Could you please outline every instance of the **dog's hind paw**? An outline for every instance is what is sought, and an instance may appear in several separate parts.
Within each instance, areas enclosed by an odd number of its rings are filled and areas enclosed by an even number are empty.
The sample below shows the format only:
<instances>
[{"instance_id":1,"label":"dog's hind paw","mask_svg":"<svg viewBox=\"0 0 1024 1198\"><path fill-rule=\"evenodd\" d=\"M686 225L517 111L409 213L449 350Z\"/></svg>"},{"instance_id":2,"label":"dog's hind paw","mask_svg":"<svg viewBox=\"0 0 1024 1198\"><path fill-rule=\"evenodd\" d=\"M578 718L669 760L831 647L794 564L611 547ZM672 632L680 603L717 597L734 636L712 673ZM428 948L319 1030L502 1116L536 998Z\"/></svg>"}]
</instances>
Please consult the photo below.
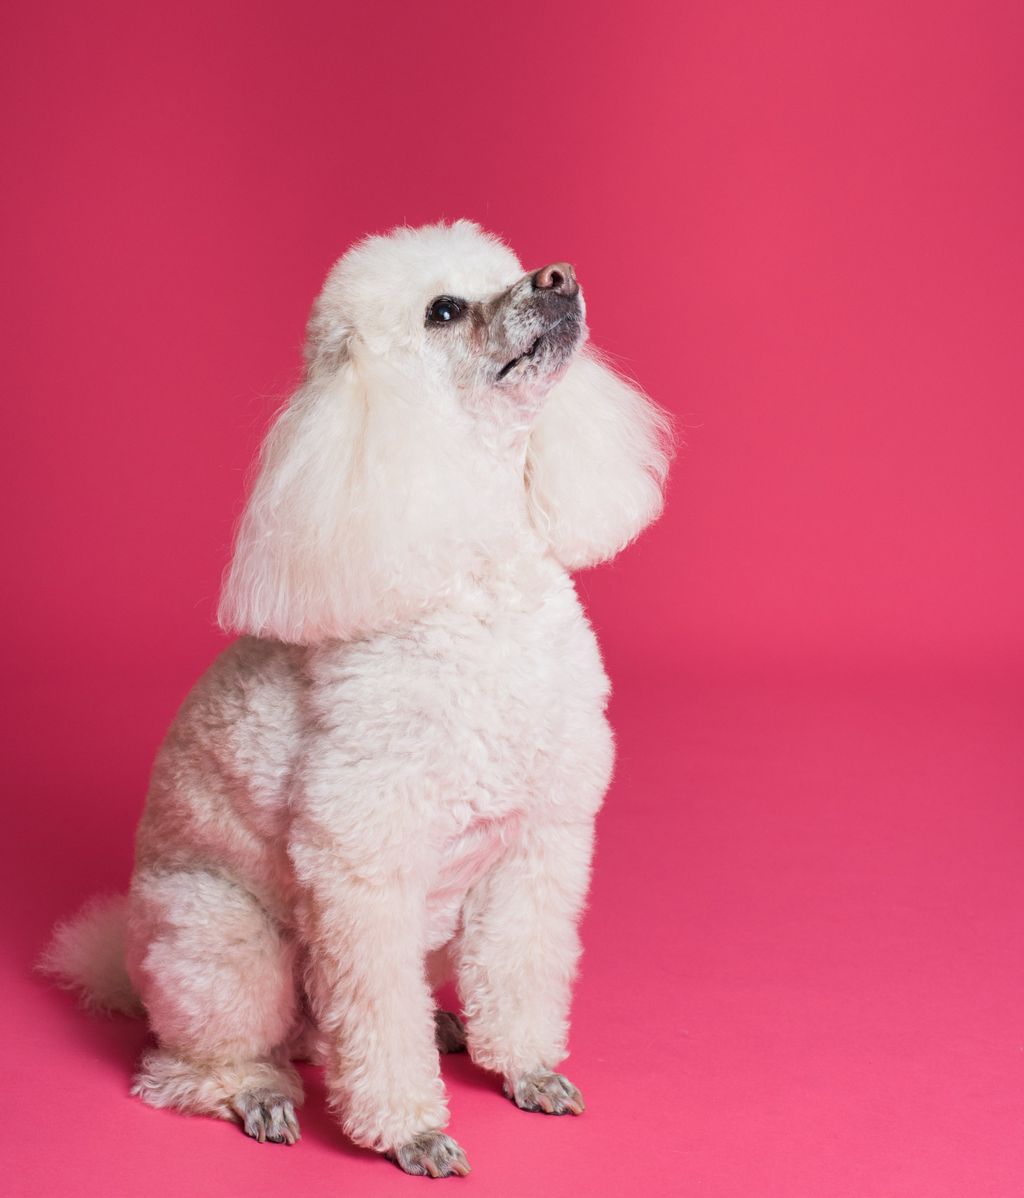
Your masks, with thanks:
<instances>
[{"instance_id":1,"label":"dog's hind paw","mask_svg":"<svg viewBox=\"0 0 1024 1198\"><path fill-rule=\"evenodd\" d=\"M245 1090L235 1096L231 1104L241 1122L244 1132L261 1143L268 1141L276 1143L294 1144L301 1136L292 1101L265 1089Z\"/></svg>"},{"instance_id":2,"label":"dog's hind paw","mask_svg":"<svg viewBox=\"0 0 1024 1198\"><path fill-rule=\"evenodd\" d=\"M570 1113L577 1115L584 1113L585 1106L581 1092L562 1074L541 1070L523 1075L513 1082L506 1081L504 1085L505 1094L521 1109L559 1115Z\"/></svg>"},{"instance_id":3,"label":"dog's hind paw","mask_svg":"<svg viewBox=\"0 0 1024 1198\"><path fill-rule=\"evenodd\" d=\"M406 1173L437 1178L451 1176L466 1176L471 1170L463 1150L452 1138L442 1132L425 1132L388 1154Z\"/></svg>"},{"instance_id":4,"label":"dog's hind paw","mask_svg":"<svg viewBox=\"0 0 1024 1198\"><path fill-rule=\"evenodd\" d=\"M455 1013L438 1009L434 1011L435 1025L435 1038L438 1051L442 1053L458 1053L466 1050L466 1031L461 1019Z\"/></svg>"}]
</instances>

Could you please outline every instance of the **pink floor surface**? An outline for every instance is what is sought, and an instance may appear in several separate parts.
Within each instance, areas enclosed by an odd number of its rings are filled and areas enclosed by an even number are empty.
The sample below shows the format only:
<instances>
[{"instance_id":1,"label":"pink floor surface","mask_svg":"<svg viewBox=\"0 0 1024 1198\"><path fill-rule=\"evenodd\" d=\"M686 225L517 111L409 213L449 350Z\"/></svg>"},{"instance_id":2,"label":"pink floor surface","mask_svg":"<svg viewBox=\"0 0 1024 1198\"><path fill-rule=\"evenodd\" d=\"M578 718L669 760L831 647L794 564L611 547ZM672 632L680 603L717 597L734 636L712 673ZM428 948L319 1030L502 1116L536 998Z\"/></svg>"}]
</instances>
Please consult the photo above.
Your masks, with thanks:
<instances>
[{"instance_id":1,"label":"pink floor surface","mask_svg":"<svg viewBox=\"0 0 1024 1198\"><path fill-rule=\"evenodd\" d=\"M1020 1194L1024 1179L1024 954L1022 695L1019 685L979 672L736 673L697 669L673 678L618 675L619 771L604 813L567 1071L588 1098L584 1117L555 1119L520 1113L464 1058L446 1059L453 1133L466 1148L474 1174L448 1188L484 1194L646 1194L778 1198L982 1198ZM3 994L12 1046L5 1051L4 1190L17 1195L383 1195L421 1191L427 1184L346 1143L325 1112L321 1078L308 1069L302 1140L295 1148L256 1145L230 1125L149 1110L128 1095L129 1073L146 1037L138 1022L89 1018L29 971L50 922L95 890L123 886L150 735L169 714L166 688L142 688L128 699L118 685L84 703L61 756L40 754L11 781L29 801L8 813ZM130 708L141 731L126 740L112 730L110 711Z\"/></svg>"}]
</instances>

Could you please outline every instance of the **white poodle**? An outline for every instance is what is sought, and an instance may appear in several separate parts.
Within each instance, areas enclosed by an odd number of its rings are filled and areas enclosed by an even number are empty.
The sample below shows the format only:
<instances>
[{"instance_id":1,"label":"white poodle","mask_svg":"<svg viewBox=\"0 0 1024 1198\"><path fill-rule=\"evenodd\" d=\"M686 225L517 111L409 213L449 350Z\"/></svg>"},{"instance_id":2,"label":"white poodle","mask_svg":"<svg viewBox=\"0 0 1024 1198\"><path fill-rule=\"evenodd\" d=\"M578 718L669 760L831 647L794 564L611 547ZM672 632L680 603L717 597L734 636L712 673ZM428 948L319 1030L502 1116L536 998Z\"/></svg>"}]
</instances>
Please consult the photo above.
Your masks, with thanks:
<instances>
[{"instance_id":1,"label":"white poodle","mask_svg":"<svg viewBox=\"0 0 1024 1198\"><path fill-rule=\"evenodd\" d=\"M659 514L669 454L668 422L657 408L586 349L583 299L571 267L561 263L526 273L508 247L465 220L364 239L333 267L308 323L305 377L268 434L219 605L220 624L243 635L217 659L186 699L157 757L141 826L129 898L97 903L57 931L44 965L98 1007L145 1010L159 1045L143 1059L133 1090L149 1104L235 1119L256 1139L294 1142L302 1087L290 1060L307 1055L324 1064L331 1105L354 1142L390 1155L406 1172L439 1176L469 1172L463 1150L443 1132L448 1116L437 1051L467 1047L474 1061L502 1076L507 1095L523 1110L580 1114L582 1095L556 1068L566 1052L568 1013L597 814L612 771L613 739L604 712L610 684L568 571L613 557ZM466 1019L435 1010L432 989L453 972Z\"/></svg>"}]
</instances>

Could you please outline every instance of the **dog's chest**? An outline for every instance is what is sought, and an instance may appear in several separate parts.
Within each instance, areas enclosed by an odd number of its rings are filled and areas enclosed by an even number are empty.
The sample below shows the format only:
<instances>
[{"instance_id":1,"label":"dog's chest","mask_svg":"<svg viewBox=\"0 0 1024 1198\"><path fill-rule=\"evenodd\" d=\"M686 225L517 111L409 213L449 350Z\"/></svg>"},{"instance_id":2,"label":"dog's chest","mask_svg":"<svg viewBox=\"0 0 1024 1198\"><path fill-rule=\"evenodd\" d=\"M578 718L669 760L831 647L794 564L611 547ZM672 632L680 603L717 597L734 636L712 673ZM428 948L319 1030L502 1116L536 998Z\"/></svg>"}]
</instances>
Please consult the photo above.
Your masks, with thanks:
<instances>
[{"instance_id":1,"label":"dog's chest","mask_svg":"<svg viewBox=\"0 0 1024 1198\"><path fill-rule=\"evenodd\" d=\"M423 803L423 817L448 844L476 826L527 810L550 789L550 778L595 721L602 721L608 686L595 639L568 576L552 569L527 586L519 575L492 585L464 589L451 605L404 629L349 648L336 660L322 660L317 693L322 719L333 727L340 746L362 761L372 745L373 763Z\"/></svg>"},{"instance_id":2,"label":"dog's chest","mask_svg":"<svg viewBox=\"0 0 1024 1198\"><path fill-rule=\"evenodd\" d=\"M429 939L433 948L452 937L466 893L501 859L532 820L584 819L593 815L609 777L611 745L603 712L609 688L594 635L567 575L550 573L545 588L465 591L456 603L403 630L351 646L335 657L321 653L313 663L318 723L330 731L331 750L345 765L330 818L354 844L368 824L416 843L419 863L428 870Z\"/></svg>"},{"instance_id":3,"label":"dog's chest","mask_svg":"<svg viewBox=\"0 0 1024 1198\"><path fill-rule=\"evenodd\" d=\"M445 743L443 754L455 835L484 821L503 820L511 813L522 811L547 787L552 767L574 749L579 725L603 712L608 687L595 639L568 579L538 596L520 597L514 591L511 600L427 629L422 645L423 691Z\"/></svg>"}]
</instances>

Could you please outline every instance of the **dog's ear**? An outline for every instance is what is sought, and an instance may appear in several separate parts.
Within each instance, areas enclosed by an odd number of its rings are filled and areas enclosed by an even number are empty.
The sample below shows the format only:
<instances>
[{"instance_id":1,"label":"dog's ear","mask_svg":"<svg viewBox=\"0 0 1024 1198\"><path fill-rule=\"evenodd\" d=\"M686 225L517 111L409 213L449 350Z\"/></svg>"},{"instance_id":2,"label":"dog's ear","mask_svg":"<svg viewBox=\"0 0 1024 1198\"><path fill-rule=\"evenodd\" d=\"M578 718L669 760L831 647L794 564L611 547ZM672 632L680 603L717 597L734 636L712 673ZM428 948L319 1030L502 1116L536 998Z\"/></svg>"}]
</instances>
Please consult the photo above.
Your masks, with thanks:
<instances>
[{"instance_id":1,"label":"dog's ear","mask_svg":"<svg viewBox=\"0 0 1024 1198\"><path fill-rule=\"evenodd\" d=\"M581 352L550 394L532 432L527 455L526 478L532 518L561 563L569 569L582 568L613 557L661 513L662 493L672 450L672 433L668 416L589 348Z\"/></svg>"},{"instance_id":2,"label":"dog's ear","mask_svg":"<svg viewBox=\"0 0 1024 1198\"><path fill-rule=\"evenodd\" d=\"M388 626L426 608L449 588L460 570L472 569L482 546L493 540L486 525L495 511L485 459L467 453L457 422L441 419L410 389L410 381L390 371L386 363L343 343L309 355L309 375L276 418L265 442L220 599L218 621L225 630L305 644L347 638Z\"/></svg>"},{"instance_id":3,"label":"dog's ear","mask_svg":"<svg viewBox=\"0 0 1024 1198\"><path fill-rule=\"evenodd\" d=\"M334 558L346 551L335 530L360 469L359 460L368 414L354 364L346 359L330 374L309 355L309 375L276 416L260 452L256 477L238 530L232 560L224 580L217 618L224 630L300 643L321 639L329 625L337 625L342 599L337 590Z\"/></svg>"}]
</instances>

